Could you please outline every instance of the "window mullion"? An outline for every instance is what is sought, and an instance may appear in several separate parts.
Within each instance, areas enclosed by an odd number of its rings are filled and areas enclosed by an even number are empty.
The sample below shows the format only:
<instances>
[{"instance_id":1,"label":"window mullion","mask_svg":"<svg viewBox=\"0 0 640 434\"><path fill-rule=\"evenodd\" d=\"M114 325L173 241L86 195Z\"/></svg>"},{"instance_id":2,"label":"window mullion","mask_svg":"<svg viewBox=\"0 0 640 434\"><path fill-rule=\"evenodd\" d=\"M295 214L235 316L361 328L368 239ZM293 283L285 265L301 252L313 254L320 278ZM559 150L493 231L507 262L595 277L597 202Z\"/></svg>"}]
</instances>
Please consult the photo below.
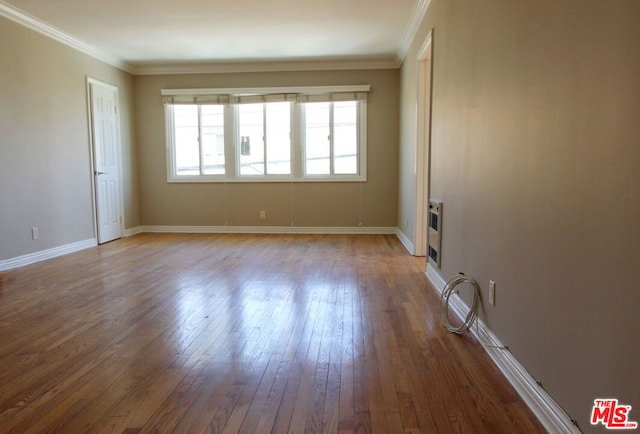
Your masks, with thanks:
<instances>
[{"instance_id":1,"label":"window mullion","mask_svg":"<svg viewBox=\"0 0 640 434\"><path fill-rule=\"evenodd\" d=\"M240 151L239 112L238 105L233 104L228 106L228 113L231 118L231 122L229 123L230 133L230 143L229 143L231 151L228 155L233 156L229 166L229 170L230 172L228 176L232 179L236 179L240 173Z\"/></svg>"},{"instance_id":2,"label":"window mullion","mask_svg":"<svg viewBox=\"0 0 640 434\"><path fill-rule=\"evenodd\" d=\"M169 144L167 147L169 158L167 162L167 168L169 172L171 178L176 177L177 175L176 150L176 142L177 144L175 122L174 105L167 105L165 109L165 122L168 126L166 131L167 143Z\"/></svg>"},{"instance_id":3,"label":"window mullion","mask_svg":"<svg viewBox=\"0 0 640 434\"><path fill-rule=\"evenodd\" d=\"M201 105L198 105L198 132L199 154L199 169L200 175L204 175L204 159L203 138L202 115L202 110Z\"/></svg>"},{"instance_id":4,"label":"window mullion","mask_svg":"<svg viewBox=\"0 0 640 434\"><path fill-rule=\"evenodd\" d=\"M296 102L292 104L292 110L290 134L291 138L290 144L291 148L291 171L294 178L301 178L304 174L305 159L304 144L304 133L305 129L303 111L303 105Z\"/></svg>"},{"instance_id":5,"label":"window mullion","mask_svg":"<svg viewBox=\"0 0 640 434\"><path fill-rule=\"evenodd\" d=\"M263 116L263 171L264 175L268 175L267 168L267 157L268 159L267 150L267 107L266 103L263 103L263 108L262 112Z\"/></svg>"},{"instance_id":6,"label":"window mullion","mask_svg":"<svg viewBox=\"0 0 640 434\"><path fill-rule=\"evenodd\" d=\"M290 171L286 175L280 157L286 154L279 141L272 143L275 137L284 139L283 106L278 106L277 113L270 114L270 103L261 102L263 129L263 175L241 177L240 156L241 149L240 136L239 104L224 104L223 116L225 121L220 125L220 111L200 102L176 111L174 104L167 104L165 111L167 150L167 177L169 182L224 182L259 181L261 177L269 182L282 182L290 179L294 182L301 180L314 182L335 179L348 181L366 179L366 108L366 101L357 101L355 114L352 104L345 104L345 112L341 104L331 100L317 106L315 101L307 103L298 101L290 103L289 145ZM308 153L306 116L307 104L313 104L313 121L310 136L317 148ZM218 165L223 162L219 146L224 139L224 170L220 169ZM207 153L212 139L216 153L210 158ZM356 115L355 137L350 119ZM311 174L307 173L307 159L311 157ZM351 151L353 147L351 140L355 140L355 162ZM197 149L193 148L194 134L197 134ZM344 160L347 165L343 171L343 154L350 155ZM329 156L322 142L329 145ZM325 138L321 137L322 129L328 134ZM257 111L251 110L256 121ZM193 129L194 113L197 123ZM252 135L257 139L256 132L254 127ZM210 122L209 115L213 116L214 123ZM329 168L325 165L328 156ZM272 167L270 158L275 159ZM215 165L211 172L211 164ZM223 133L219 130L222 125ZM344 120L346 127L342 126Z\"/></svg>"},{"instance_id":7,"label":"window mullion","mask_svg":"<svg viewBox=\"0 0 640 434\"><path fill-rule=\"evenodd\" d=\"M329 135L330 145L330 157L329 155L330 163L330 172L329 170L330 175L334 175L334 169L335 171L334 164L334 104L335 103L331 102L329 108L329 131L330 137Z\"/></svg>"}]
</instances>

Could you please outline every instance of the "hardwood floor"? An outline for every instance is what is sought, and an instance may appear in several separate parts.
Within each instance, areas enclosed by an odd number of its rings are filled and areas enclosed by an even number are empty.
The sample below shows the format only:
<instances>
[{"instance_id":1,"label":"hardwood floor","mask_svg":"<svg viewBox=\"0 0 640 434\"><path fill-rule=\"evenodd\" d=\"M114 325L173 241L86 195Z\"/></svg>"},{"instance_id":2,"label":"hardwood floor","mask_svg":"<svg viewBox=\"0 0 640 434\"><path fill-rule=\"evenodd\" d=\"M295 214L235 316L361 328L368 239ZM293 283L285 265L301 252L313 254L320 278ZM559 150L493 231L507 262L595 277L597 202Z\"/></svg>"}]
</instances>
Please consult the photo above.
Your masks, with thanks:
<instances>
[{"instance_id":1,"label":"hardwood floor","mask_svg":"<svg viewBox=\"0 0 640 434\"><path fill-rule=\"evenodd\" d=\"M54 432L67 433L205 433L533 433L545 431L472 337L451 334L439 324L438 298L424 276L424 258L412 258L393 235L194 235L144 234L0 274L0 433Z\"/></svg>"}]
</instances>

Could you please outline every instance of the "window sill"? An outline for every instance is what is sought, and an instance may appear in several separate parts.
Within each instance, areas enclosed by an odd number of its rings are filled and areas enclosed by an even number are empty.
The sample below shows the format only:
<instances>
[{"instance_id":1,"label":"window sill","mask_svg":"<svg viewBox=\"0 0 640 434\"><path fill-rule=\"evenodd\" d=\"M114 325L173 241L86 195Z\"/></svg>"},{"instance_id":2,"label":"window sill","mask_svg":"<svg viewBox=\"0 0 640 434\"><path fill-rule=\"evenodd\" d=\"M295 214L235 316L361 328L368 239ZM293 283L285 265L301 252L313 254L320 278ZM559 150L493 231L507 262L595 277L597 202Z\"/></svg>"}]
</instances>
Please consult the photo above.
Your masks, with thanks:
<instances>
[{"instance_id":1,"label":"window sill","mask_svg":"<svg viewBox=\"0 0 640 434\"><path fill-rule=\"evenodd\" d=\"M217 176L193 176L171 177L167 179L168 183L254 183L308 183L337 182L367 182L366 176L354 175L338 175L330 177L313 176L301 177L271 176L248 176L233 178L228 178Z\"/></svg>"}]
</instances>

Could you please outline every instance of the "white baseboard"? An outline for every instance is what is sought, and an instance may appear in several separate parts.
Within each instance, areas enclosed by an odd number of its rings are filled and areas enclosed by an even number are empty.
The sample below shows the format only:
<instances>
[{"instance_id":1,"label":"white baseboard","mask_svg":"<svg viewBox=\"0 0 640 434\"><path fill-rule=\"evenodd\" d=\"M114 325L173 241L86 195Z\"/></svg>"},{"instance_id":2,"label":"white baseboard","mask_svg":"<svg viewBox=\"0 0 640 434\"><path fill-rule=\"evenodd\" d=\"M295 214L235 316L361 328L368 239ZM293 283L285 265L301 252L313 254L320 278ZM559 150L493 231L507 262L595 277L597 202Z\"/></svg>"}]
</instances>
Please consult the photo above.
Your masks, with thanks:
<instances>
[{"instance_id":1,"label":"white baseboard","mask_svg":"<svg viewBox=\"0 0 640 434\"><path fill-rule=\"evenodd\" d=\"M213 233L278 234L387 234L396 235L404 246L412 253L412 244L398 228L392 227L317 227L253 226L138 226L124 230L123 236L128 237L143 233ZM16 268L93 247L97 245L97 238L90 239L29 254L5 260L0 260L0 271Z\"/></svg>"},{"instance_id":2,"label":"white baseboard","mask_svg":"<svg viewBox=\"0 0 640 434\"><path fill-rule=\"evenodd\" d=\"M580 433L579 429L573 424L570 418L545 390L540 387L535 380L509 351L498 347L504 347L499 340L479 318L477 327L472 327L471 332L478 341L482 343L489 356L547 430L552 433ZM156 233L236 233L321 234L395 234L408 251L413 254L413 244L399 228L387 227L313 227L247 226L140 226L125 230L125 236L132 236L143 232ZM0 261L0 272L75 252L96 246L98 241L93 238L5 260ZM426 276L439 294L443 291L446 281L431 264L427 264ZM457 294L450 298L449 305L454 314L461 318L465 317L469 308Z\"/></svg>"},{"instance_id":3,"label":"white baseboard","mask_svg":"<svg viewBox=\"0 0 640 434\"><path fill-rule=\"evenodd\" d=\"M97 240L93 238L85 240L33 253L28 254L5 260L0 261L0 271L5 271L11 269L20 267L71 253L93 247L97 245Z\"/></svg>"},{"instance_id":4,"label":"white baseboard","mask_svg":"<svg viewBox=\"0 0 640 434\"><path fill-rule=\"evenodd\" d=\"M123 236L126 237L130 237L144 232L142 226L137 226L137 227L126 229L125 228Z\"/></svg>"},{"instance_id":5,"label":"white baseboard","mask_svg":"<svg viewBox=\"0 0 640 434\"><path fill-rule=\"evenodd\" d=\"M470 331L473 335L483 346L485 350L509 382L547 430L551 433L572 433L579 434L580 431L567 414L535 380L512 354L499 340L483 322L478 318L478 327L472 327ZM427 277L437 291L442 294L446 282L432 265L428 263L426 273ZM456 316L463 319L469 310L469 306L456 294L450 298L449 306Z\"/></svg>"},{"instance_id":6,"label":"white baseboard","mask_svg":"<svg viewBox=\"0 0 640 434\"><path fill-rule=\"evenodd\" d=\"M400 228L397 228L396 233L397 236L400 241L406 249L411 255L415 255L415 248L413 243Z\"/></svg>"},{"instance_id":7,"label":"white baseboard","mask_svg":"<svg viewBox=\"0 0 640 434\"><path fill-rule=\"evenodd\" d=\"M390 227L367 227L363 226L347 227L315 227L307 226L303 227L291 226L137 226L125 230L123 236L128 237L147 232L152 233L213 234L335 234L361 234L384 235L398 235L398 228ZM0 261L0 272L20 267L93 247L99 245L96 238L86 240L37 252Z\"/></svg>"},{"instance_id":8,"label":"white baseboard","mask_svg":"<svg viewBox=\"0 0 640 434\"><path fill-rule=\"evenodd\" d=\"M250 234L396 234L397 228L393 227L308 227L286 226L141 226L137 233L145 232L146 233L227 233Z\"/></svg>"}]
</instances>

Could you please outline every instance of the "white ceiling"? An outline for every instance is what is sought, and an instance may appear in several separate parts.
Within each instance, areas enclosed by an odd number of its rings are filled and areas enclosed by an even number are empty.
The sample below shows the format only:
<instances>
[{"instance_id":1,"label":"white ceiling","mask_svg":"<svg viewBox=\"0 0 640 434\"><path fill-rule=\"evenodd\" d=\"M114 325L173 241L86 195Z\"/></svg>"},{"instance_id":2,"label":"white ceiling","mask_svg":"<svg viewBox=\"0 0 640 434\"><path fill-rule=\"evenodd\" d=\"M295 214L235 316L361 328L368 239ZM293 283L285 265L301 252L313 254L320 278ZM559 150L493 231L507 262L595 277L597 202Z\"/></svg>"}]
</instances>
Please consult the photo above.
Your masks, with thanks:
<instances>
[{"instance_id":1,"label":"white ceiling","mask_svg":"<svg viewBox=\"0 0 640 434\"><path fill-rule=\"evenodd\" d=\"M58 31L79 44L113 59L129 70L142 72L180 66L264 63L332 63L348 62L365 65L398 65L429 0L197 0L8 0L0 0L0 13L14 19L16 15L26 17L21 19Z\"/></svg>"}]
</instances>

